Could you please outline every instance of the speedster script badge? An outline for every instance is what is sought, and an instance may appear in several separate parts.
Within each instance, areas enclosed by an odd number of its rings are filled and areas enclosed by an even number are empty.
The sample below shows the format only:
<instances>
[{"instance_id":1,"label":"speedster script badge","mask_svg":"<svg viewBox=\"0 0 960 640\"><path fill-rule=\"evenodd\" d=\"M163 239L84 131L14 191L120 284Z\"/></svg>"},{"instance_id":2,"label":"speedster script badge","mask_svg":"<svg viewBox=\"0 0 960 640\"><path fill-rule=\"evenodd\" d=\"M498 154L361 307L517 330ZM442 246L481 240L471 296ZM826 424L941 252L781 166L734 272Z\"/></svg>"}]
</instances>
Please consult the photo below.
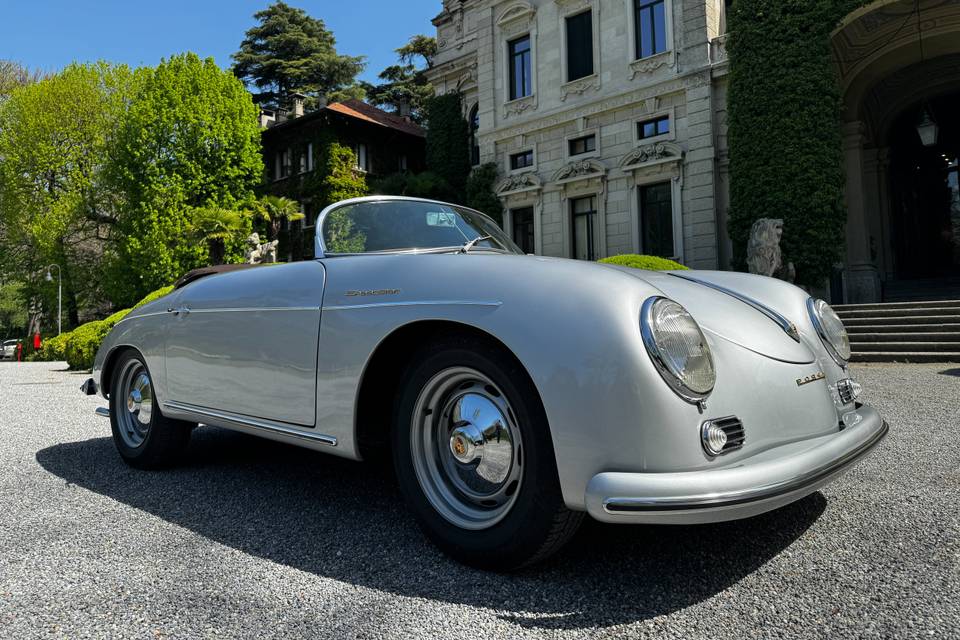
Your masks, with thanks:
<instances>
[{"instance_id":1,"label":"speedster script badge","mask_svg":"<svg viewBox=\"0 0 960 640\"><path fill-rule=\"evenodd\" d=\"M802 386L825 378L824 372L820 371L805 377L796 379L797 386Z\"/></svg>"},{"instance_id":2,"label":"speedster script badge","mask_svg":"<svg viewBox=\"0 0 960 640\"><path fill-rule=\"evenodd\" d=\"M401 291L398 289L379 289L377 290L349 290L344 293L347 297L367 296L398 295Z\"/></svg>"}]
</instances>

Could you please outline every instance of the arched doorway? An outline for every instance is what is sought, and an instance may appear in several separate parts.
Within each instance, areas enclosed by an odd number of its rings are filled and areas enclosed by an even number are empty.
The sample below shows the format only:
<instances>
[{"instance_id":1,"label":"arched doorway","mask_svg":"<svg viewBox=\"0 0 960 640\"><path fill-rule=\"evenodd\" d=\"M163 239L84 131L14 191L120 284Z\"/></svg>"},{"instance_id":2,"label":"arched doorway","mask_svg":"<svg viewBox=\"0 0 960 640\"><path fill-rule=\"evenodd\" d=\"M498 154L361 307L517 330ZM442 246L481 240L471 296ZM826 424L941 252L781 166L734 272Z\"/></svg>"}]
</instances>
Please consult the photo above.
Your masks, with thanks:
<instances>
[{"instance_id":1,"label":"arched doorway","mask_svg":"<svg viewBox=\"0 0 960 640\"><path fill-rule=\"evenodd\" d=\"M893 121L889 132L891 204L890 211L891 248L895 275L899 278L915 279L960 276L960 184L958 180L958 158L960 154L960 91L914 104ZM917 131L918 113L932 113L934 126L925 145Z\"/></svg>"},{"instance_id":2,"label":"arched doorway","mask_svg":"<svg viewBox=\"0 0 960 640\"><path fill-rule=\"evenodd\" d=\"M960 0L880 0L851 13L833 33L832 46L843 93L847 220L847 254L843 275L843 294L846 302L873 302L883 300L884 290L905 279L960 277L960 216L956 209L956 165L960 142ZM925 110L932 113L939 129L936 143L924 145L917 126Z\"/></svg>"}]
</instances>

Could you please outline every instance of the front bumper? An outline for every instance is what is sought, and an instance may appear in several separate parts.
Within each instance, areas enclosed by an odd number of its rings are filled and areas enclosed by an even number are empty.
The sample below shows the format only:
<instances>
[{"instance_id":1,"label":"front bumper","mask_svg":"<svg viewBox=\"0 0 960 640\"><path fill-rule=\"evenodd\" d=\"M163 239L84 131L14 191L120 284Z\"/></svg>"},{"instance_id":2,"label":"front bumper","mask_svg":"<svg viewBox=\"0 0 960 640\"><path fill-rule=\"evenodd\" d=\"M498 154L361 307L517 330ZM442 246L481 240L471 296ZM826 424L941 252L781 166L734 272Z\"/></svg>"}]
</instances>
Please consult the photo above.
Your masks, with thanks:
<instances>
[{"instance_id":1,"label":"front bumper","mask_svg":"<svg viewBox=\"0 0 960 640\"><path fill-rule=\"evenodd\" d=\"M775 509L806 496L835 479L873 449L887 433L888 426L873 408L865 405L845 416L846 428L836 433L773 448L727 466L695 471L672 473L636 473L606 472L595 475L586 488L587 512L598 521L618 523L693 524L740 519Z\"/></svg>"}]
</instances>

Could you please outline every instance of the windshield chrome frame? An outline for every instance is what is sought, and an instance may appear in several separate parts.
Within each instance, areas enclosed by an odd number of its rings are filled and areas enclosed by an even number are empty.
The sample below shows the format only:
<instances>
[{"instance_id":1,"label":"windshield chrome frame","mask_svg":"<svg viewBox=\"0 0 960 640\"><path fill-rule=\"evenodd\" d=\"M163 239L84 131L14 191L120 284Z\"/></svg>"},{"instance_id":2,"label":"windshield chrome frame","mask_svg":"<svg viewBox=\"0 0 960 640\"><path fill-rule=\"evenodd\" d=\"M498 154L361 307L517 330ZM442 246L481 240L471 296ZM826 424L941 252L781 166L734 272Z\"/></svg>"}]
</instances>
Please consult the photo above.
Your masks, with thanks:
<instances>
[{"instance_id":1,"label":"windshield chrome frame","mask_svg":"<svg viewBox=\"0 0 960 640\"><path fill-rule=\"evenodd\" d=\"M499 229L512 241L503 229L488 215L475 209L462 205L429 199L405 196L373 195L339 201L328 206L321 211L315 223L315 259L331 257L373 255L437 253L460 251L463 246L413 248L355 253L345 253L327 252L323 240L323 224L328 214L335 210L348 205L367 202L388 202L395 201L416 202L454 207L467 210L488 219L495 227ZM512 252L496 248L474 247L470 251L494 251L500 253L512 254Z\"/></svg>"}]
</instances>

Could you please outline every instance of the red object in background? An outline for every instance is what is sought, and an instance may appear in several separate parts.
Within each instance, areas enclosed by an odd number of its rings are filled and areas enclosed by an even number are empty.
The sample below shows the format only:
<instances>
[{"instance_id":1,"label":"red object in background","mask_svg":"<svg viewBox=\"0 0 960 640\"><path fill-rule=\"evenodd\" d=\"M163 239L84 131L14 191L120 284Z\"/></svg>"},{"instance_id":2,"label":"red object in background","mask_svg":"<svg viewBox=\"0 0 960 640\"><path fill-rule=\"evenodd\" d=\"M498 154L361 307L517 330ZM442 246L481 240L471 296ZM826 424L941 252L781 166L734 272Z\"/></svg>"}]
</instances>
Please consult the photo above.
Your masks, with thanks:
<instances>
[{"instance_id":1,"label":"red object in background","mask_svg":"<svg viewBox=\"0 0 960 640\"><path fill-rule=\"evenodd\" d=\"M21 342L17 342L17 358L18 362L22 362L22 354L23 346Z\"/></svg>"},{"instance_id":2,"label":"red object in background","mask_svg":"<svg viewBox=\"0 0 960 640\"><path fill-rule=\"evenodd\" d=\"M41 339L40 334L41 333L37 332L34 337L34 350L40 350L42 343Z\"/></svg>"}]
</instances>

